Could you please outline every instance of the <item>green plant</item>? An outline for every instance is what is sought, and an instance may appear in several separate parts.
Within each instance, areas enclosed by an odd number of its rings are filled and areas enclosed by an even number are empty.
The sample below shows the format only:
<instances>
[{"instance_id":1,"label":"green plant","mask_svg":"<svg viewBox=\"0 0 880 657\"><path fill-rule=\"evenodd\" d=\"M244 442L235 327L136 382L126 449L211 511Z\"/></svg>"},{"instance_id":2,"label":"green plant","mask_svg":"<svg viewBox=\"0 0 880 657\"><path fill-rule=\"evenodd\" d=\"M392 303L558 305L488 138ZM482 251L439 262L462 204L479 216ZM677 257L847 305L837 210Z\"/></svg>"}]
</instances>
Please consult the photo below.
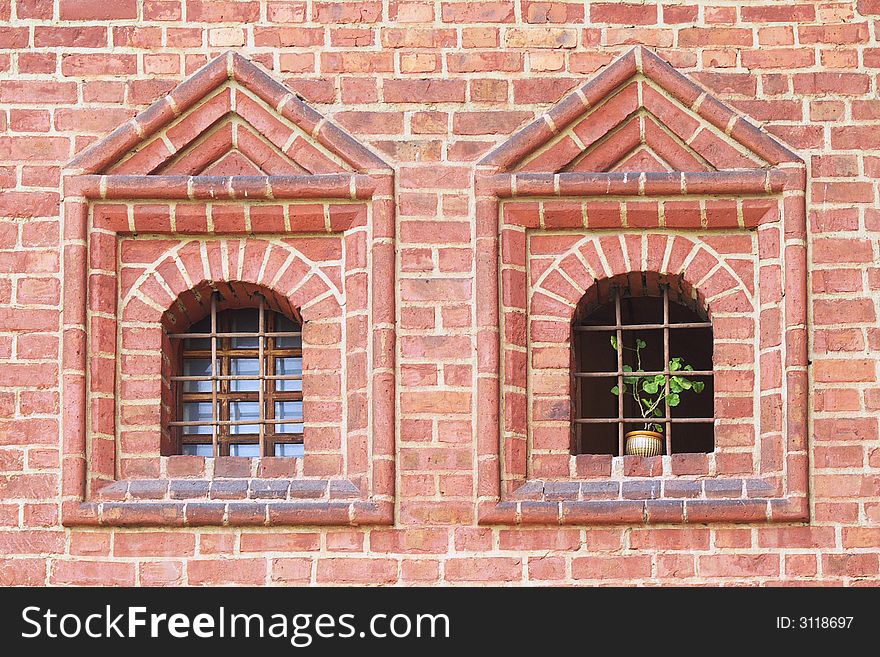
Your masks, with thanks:
<instances>
[{"instance_id":1,"label":"green plant","mask_svg":"<svg viewBox=\"0 0 880 657\"><path fill-rule=\"evenodd\" d=\"M651 422L651 418L662 417L664 412L663 404L665 400L671 408L677 406L681 403L681 395L689 391L699 395L705 388L704 382L674 373L693 371L693 366L684 363L681 357L672 357L668 364L668 371L672 374L642 374L641 351L647 347L647 343L641 339L636 339L634 348L618 344L617 337L611 336L611 343L615 351L625 350L635 353L636 370L629 364L623 364L623 386L616 385L610 390L615 396L631 393L638 406L645 423L644 430L651 430L662 433L663 429L659 423Z\"/></svg>"}]
</instances>

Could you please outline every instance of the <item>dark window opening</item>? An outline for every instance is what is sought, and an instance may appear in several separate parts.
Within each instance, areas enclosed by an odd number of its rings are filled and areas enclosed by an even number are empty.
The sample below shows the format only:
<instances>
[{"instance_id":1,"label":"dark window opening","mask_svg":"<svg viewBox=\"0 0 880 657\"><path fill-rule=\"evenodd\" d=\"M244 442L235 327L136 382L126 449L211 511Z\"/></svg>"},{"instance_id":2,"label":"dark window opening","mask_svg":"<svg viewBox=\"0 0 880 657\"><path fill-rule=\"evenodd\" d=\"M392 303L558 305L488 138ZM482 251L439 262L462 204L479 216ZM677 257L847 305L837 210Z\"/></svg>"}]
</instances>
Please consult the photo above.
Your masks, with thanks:
<instances>
[{"instance_id":1,"label":"dark window opening","mask_svg":"<svg viewBox=\"0 0 880 657\"><path fill-rule=\"evenodd\" d=\"M265 300L260 296L258 307L218 310L218 295L215 291L211 297L210 314L183 333L169 334L175 346L176 373L171 378L175 410L170 427L179 454L210 457L223 456L259 457L264 456L303 457L302 323L266 307Z\"/></svg>"},{"instance_id":2,"label":"dark window opening","mask_svg":"<svg viewBox=\"0 0 880 657\"><path fill-rule=\"evenodd\" d=\"M648 429L661 434L664 454L710 452L714 450L713 337L711 324L702 308L683 292L678 282L652 274L632 274L621 284L597 285L594 292L585 296L575 314L572 330L572 379L573 401L572 450L574 454L600 454L621 455L625 453L625 436L632 431ZM649 395L642 387L646 382L654 393ZM642 402L633 396L634 388Z\"/></svg>"}]
</instances>

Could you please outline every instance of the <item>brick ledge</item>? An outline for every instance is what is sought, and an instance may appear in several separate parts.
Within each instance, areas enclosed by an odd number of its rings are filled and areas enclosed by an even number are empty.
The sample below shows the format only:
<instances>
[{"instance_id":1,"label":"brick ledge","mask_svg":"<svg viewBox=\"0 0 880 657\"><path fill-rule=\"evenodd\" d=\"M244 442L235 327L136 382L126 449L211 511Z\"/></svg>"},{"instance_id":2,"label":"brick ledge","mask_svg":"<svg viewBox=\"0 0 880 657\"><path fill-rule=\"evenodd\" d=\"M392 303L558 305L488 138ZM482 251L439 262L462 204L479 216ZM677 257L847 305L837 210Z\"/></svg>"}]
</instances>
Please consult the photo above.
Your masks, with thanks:
<instances>
[{"instance_id":1,"label":"brick ledge","mask_svg":"<svg viewBox=\"0 0 880 657\"><path fill-rule=\"evenodd\" d=\"M777 498L729 499L708 500L704 499L677 500L673 499L558 501L519 501L485 502L480 505L478 521L480 525L609 525L721 523L808 522L810 518L808 499L804 496L792 497Z\"/></svg>"},{"instance_id":2,"label":"brick ledge","mask_svg":"<svg viewBox=\"0 0 880 657\"><path fill-rule=\"evenodd\" d=\"M389 501L259 501L255 500L237 501L226 501L86 502L71 500L62 504L61 522L64 527L162 527L229 526L338 526L393 525L393 504Z\"/></svg>"}]
</instances>

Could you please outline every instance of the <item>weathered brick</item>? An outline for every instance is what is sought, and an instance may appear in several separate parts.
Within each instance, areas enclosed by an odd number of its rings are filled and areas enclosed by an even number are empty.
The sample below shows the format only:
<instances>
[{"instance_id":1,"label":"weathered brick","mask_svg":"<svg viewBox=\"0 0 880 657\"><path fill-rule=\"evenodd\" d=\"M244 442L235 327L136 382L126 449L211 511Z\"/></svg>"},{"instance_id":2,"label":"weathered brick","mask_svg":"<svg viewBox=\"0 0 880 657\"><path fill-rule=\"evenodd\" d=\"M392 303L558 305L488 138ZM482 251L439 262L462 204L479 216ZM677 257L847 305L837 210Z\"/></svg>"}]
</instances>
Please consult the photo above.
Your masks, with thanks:
<instances>
[{"instance_id":1,"label":"weathered brick","mask_svg":"<svg viewBox=\"0 0 880 657\"><path fill-rule=\"evenodd\" d=\"M0 66L0 218L0 553L0 584L248 585L281 584L594 584L855 583L878 578L879 479L876 299L880 277L875 261L880 104L871 96L880 56L871 36L879 2L769 4L456 0L428 1L84 0L0 2ZM661 271L684 274L686 293L709 308L714 334L714 450L646 459L570 453L571 315L585 289L619 272L638 290ZM162 386L160 314L167 308L185 325L199 305L180 291L236 278L264 282L305 314L308 426L305 459L159 457ZM145 121L151 135L176 115L162 100L184 79L200 94L228 81L227 61L191 78L218 51L243 49L252 60L346 131L327 152L306 143L335 132L257 71L236 82L235 138L227 104L201 122L183 118L168 134L176 156L161 138L129 162L130 172L272 173L374 171L378 164L352 160L353 141L366 141L395 171L394 181L369 175L378 197L350 204L365 178L335 187L333 200L270 198L261 182L220 201L229 184L195 182L180 201L137 199L143 190L90 205L97 228L81 245L75 211L60 222L66 162L157 100ZM84 460L62 454L78 437L62 437L61 411L79 403L61 383L79 384L79 353L96 355L88 368L94 399L88 457L94 475L123 477L116 483L93 482L95 499L104 499L103 521L132 527L63 528L59 501L79 494ZM529 150L558 139L532 160L520 153L502 166L523 171L500 213L476 163L522 127ZM805 213L797 173L764 204L766 159L743 157L774 134L809 165ZM499 368L492 353L503 348L502 417L489 410ZM648 47L699 83L693 87L644 52L625 55L630 46ZM628 172L626 177L545 177L563 170ZM373 413L369 403L385 388L397 417ZM724 169L724 190L699 177L677 172ZM485 248L497 242L505 269L498 277L482 277L500 255ZM387 487L378 507L362 501L376 481ZM381 228L375 218L389 208L401 219ZM70 273L89 266L89 291ZM87 303L92 312L85 338L78 329ZM753 131L725 103L763 127ZM383 258L398 275L376 276ZM304 134L289 143L291 117ZM261 86L271 98L251 100Z\"/></svg>"}]
</instances>

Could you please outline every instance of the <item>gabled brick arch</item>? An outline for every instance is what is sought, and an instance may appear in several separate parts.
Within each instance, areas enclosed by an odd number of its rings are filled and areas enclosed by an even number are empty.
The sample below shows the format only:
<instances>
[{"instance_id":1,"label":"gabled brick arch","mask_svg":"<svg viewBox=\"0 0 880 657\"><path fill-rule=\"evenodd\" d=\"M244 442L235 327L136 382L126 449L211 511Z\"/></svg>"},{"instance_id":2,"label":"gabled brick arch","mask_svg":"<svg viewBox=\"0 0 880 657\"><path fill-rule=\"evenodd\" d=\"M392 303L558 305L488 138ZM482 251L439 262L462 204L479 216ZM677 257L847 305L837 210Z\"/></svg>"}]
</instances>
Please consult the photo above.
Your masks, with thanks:
<instances>
[{"instance_id":1,"label":"gabled brick arch","mask_svg":"<svg viewBox=\"0 0 880 657\"><path fill-rule=\"evenodd\" d=\"M477 283L485 301L478 305L478 406L480 522L491 524L571 524L683 522L753 522L802 520L808 517L805 166L793 152L646 49L637 46L483 158L476 167ZM634 272L680 275L704 298L713 322L722 395L716 395L716 453L647 458L569 455L567 423L540 414L567 405L571 317L579 300L595 281ZM543 369L548 373L535 387L535 371Z\"/></svg>"},{"instance_id":2,"label":"gabled brick arch","mask_svg":"<svg viewBox=\"0 0 880 657\"><path fill-rule=\"evenodd\" d=\"M277 176L311 174L316 175L387 169L385 163L353 138L306 104L300 97L241 55L230 50L212 61L148 108L79 155L66 167L70 173L139 176L153 175L222 177L227 176Z\"/></svg>"},{"instance_id":3,"label":"gabled brick arch","mask_svg":"<svg viewBox=\"0 0 880 657\"><path fill-rule=\"evenodd\" d=\"M679 73L650 50L640 46L629 51L481 160L482 165L509 172L532 173L615 172L654 173L684 171L692 173L764 168L798 160L795 154L693 81Z\"/></svg>"},{"instance_id":4,"label":"gabled brick arch","mask_svg":"<svg viewBox=\"0 0 880 657\"><path fill-rule=\"evenodd\" d=\"M151 106L81 153L64 171L63 523L67 525L317 525L386 524L393 521L394 471L394 364L395 344L393 171L378 156L304 103L296 94L240 55L229 52L213 60ZM210 461L196 457L159 456L159 399L149 373L161 372L162 326L177 319L173 308L191 291L230 283L262 286L301 311L307 324L305 343L312 342L312 377L325 376L333 397L305 399L326 421L306 432L312 455L303 460L266 458L243 461L228 456Z\"/></svg>"}]
</instances>

